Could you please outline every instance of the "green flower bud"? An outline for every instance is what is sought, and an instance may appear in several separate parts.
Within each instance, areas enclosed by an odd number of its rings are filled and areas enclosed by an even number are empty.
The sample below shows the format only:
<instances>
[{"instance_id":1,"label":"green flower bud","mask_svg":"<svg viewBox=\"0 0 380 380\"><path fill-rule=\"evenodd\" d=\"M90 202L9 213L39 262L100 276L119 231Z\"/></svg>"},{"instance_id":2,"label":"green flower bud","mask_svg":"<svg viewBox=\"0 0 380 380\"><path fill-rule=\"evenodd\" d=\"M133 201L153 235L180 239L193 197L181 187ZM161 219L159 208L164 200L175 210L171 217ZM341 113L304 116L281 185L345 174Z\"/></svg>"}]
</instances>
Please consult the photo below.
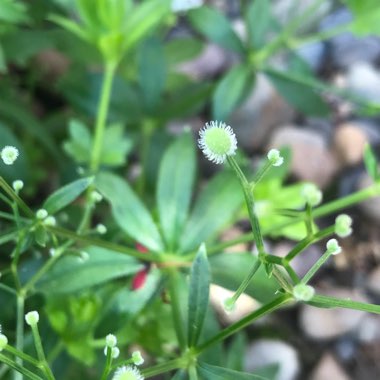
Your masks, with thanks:
<instances>
[{"instance_id":1,"label":"green flower bud","mask_svg":"<svg viewBox=\"0 0 380 380\"><path fill-rule=\"evenodd\" d=\"M293 287L293 295L296 301L308 301L312 299L315 293L315 291L313 287L312 286L301 283L300 283Z\"/></svg>"},{"instance_id":2,"label":"green flower bud","mask_svg":"<svg viewBox=\"0 0 380 380\"><path fill-rule=\"evenodd\" d=\"M349 236L352 232L352 219L349 215L345 214L340 214L335 220L335 234L342 238Z\"/></svg>"}]
</instances>

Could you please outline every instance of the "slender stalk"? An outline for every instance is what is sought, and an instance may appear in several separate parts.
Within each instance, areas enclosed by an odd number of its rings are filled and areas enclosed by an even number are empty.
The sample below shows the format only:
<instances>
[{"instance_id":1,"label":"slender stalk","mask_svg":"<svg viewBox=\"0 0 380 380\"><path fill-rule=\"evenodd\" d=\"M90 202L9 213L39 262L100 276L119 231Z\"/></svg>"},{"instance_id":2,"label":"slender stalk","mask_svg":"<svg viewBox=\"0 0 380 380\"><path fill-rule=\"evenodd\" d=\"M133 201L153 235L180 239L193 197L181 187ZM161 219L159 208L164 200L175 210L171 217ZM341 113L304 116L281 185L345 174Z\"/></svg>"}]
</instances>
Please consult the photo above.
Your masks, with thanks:
<instances>
[{"instance_id":1,"label":"slender stalk","mask_svg":"<svg viewBox=\"0 0 380 380\"><path fill-rule=\"evenodd\" d=\"M96 121L95 129L95 133L90 164L90 168L93 173L96 173L99 167L101 153L102 151L104 134L109 106L111 97L112 85L116 69L116 63L106 63L105 70L105 74L102 86Z\"/></svg>"},{"instance_id":2,"label":"slender stalk","mask_svg":"<svg viewBox=\"0 0 380 380\"><path fill-rule=\"evenodd\" d=\"M24 352L18 350L12 346L11 345L7 345L5 349L7 352L15 356L20 358L25 361L28 362L38 368L40 368L40 363L34 358L29 355L24 353Z\"/></svg>"},{"instance_id":3,"label":"slender stalk","mask_svg":"<svg viewBox=\"0 0 380 380\"><path fill-rule=\"evenodd\" d=\"M228 162L235 172L241 184L243 190L248 212L249 217L255 242L259 253L259 255L265 254L265 250L259 222L255 210L255 206L252 188L236 161L231 155L227 157Z\"/></svg>"},{"instance_id":4,"label":"slender stalk","mask_svg":"<svg viewBox=\"0 0 380 380\"><path fill-rule=\"evenodd\" d=\"M179 345L183 352L184 348L185 350L186 344L186 340L184 328L184 316L182 315L180 295L178 291L178 273L176 269L169 268L167 271L168 275L169 289L170 296L173 322L175 329Z\"/></svg>"},{"instance_id":5,"label":"slender stalk","mask_svg":"<svg viewBox=\"0 0 380 380\"><path fill-rule=\"evenodd\" d=\"M145 378L149 378L164 373L171 371L171 370L185 368L186 364L186 363L183 357L182 357L160 364L159 364L150 368L142 370L142 374L143 374Z\"/></svg>"},{"instance_id":6,"label":"slender stalk","mask_svg":"<svg viewBox=\"0 0 380 380\"><path fill-rule=\"evenodd\" d=\"M257 183L259 183L266 174L273 166L271 162L267 160L266 160L265 164L257 171L253 179L252 184L252 189L254 188Z\"/></svg>"},{"instance_id":7,"label":"slender stalk","mask_svg":"<svg viewBox=\"0 0 380 380\"><path fill-rule=\"evenodd\" d=\"M107 351L106 360L105 366L101 377L101 380L106 380L111 369L112 359L112 349L111 347L107 347Z\"/></svg>"},{"instance_id":8,"label":"slender stalk","mask_svg":"<svg viewBox=\"0 0 380 380\"><path fill-rule=\"evenodd\" d=\"M237 322L229 326L204 343L195 348L195 352L199 354L209 347L216 343L221 341L243 329L256 320L276 310L292 301L292 297L289 295L281 295L270 302L262 306L262 307L251 313Z\"/></svg>"},{"instance_id":9,"label":"slender stalk","mask_svg":"<svg viewBox=\"0 0 380 380\"><path fill-rule=\"evenodd\" d=\"M23 367L18 363L14 361L8 357L0 353L0 361L4 363L16 371L20 375L19 379L23 379L23 375L29 379L34 380L44 380L41 377L36 375L30 371Z\"/></svg>"},{"instance_id":10,"label":"slender stalk","mask_svg":"<svg viewBox=\"0 0 380 380\"><path fill-rule=\"evenodd\" d=\"M41 364L46 376L48 380L55 380L55 378L47 362L42 344L41 338L39 332L38 325L36 324L32 324L31 327L34 340L35 348L36 348L37 356Z\"/></svg>"},{"instance_id":11,"label":"slender stalk","mask_svg":"<svg viewBox=\"0 0 380 380\"><path fill-rule=\"evenodd\" d=\"M307 284L310 280L321 267L329 258L331 255L331 253L327 250L317 261L309 270L303 278L302 277L301 283Z\"/></svg>"},{"instance_id":12,"label":"slender stalk","mask_svg":"<svg viewBox=\"0 0 380 380\"><path fill-rule=\"evenodd\" d=\"M17 305L16 328L16 349L21 352L23 351L24 341L24 306L25 300L23 295L18 294L16 300ZM17 369L14 373L14 380L22 380L23 378L22 374ZM21 357L16 357L15 361L17 365L22 367L23 361Z\"/></svg>"}]
</instances>

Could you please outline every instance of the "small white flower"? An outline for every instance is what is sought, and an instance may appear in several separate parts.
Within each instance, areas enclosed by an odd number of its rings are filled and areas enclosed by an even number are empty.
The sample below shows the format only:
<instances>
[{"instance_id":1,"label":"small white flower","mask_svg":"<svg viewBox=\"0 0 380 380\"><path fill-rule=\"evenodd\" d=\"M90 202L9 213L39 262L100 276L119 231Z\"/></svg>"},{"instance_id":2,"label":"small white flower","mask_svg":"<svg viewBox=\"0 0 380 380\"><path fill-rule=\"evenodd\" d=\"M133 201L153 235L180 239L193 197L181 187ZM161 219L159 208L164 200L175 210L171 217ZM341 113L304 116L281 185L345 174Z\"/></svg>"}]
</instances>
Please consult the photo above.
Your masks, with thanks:
<instances>
[{"instance_id":1,"label":"small white flower","mask_svg":"<svg viewBox=\"0 0 380 380\"><path fill-rule=\"evenodd\" d=\"M132 354L132 359L134 364L138 366L143 364L144 362L144 358L142 356L140 351L134 351Z\"/></svg>"},{"instance_id":2,"label":"small white flower","mask_svg":"<svg viewBox=\"0 0 380 380\"><path fill-rule=\"evenodd\" d=\"M308 301L312 299L315 293L315 291L313 287L312 286L301 283L300 283L293 287L293 294L294 298L298 301Z\"/></svg>"},{"instance_id":3,"label":"small white flower","mask_svg":"<svg viewBox=\"0 0 380 380\"><path fill-rule=\"evenodd\" d=\"M56 225L56 221L55 217L51 216L47 216L44 220L43 224L47 226L54 226Z\"/></svg>"},{"instance_id":4,"label":"small white flower","mask_svg":"<svg viewBox=\"0 0 380 380\"><path fill-rule=\"evenodd\" d=\"M98 224L96 227L97 234L98 233L102 235L106 233L107 232L107 228L102 224Z\"/></svg>"},{"instance_id":5,"label":"small white flower","mask_svg":"<svg viewBox=\"0 0 380 380\"><path fill-rule=\"evenodd\" d=\"M342 249L339 245L337 240L335 239L331 239L327 242L326 247L327 250L330 254L335 255L339 254L342 250Z\"/></svg>"},{"instance_id":6,"label":"small white flower","mask_svg":"<svg viewBox=\"0 0 380 380\"><path fill-rule=\"evenodd\" d=\"M103 197L100 193L96 191L92 191L90 195L90 199L95 203L98 203L102 201Z\"/></svg>"},{"instance_id":7,"label":"small white flower","mask_svg":"<svg viewBox=\"0 0 380 380\"><path fill-rule=\"evenodd\" d=\"M104 355L107 356L107 349L110 348L111 350L111 357L114 359L118 358L119 354L120 356L120 351L118 347L112 347L106 346L104 349Z\"/></svg>"},{"instance_id":8,"label":"small white flower","mask_svg":"<svg viewBox=\"0 0 380 380\"><path fill-rule=\"evenodd\" d=\"M311 183L307 183L302 187L301 194L305 201L307 203L311 206L314 207L321 203L322 199L322 193L315 184Z\"/></svg>"},{"instance_id":9,"label":"small white flower","mask_svg":"<svg viewBox=\"0 0 380 380\"><path fill-rule=\"evenodd\" d=\"M343 238L349 236L352 232L352 219L349 215L345 214L341 214L340 216L339 214L335 220L335 232L339 237Z\"/></svg>"},{"instance_id":10,"label":"small white flower","mask_svg":"<svg viewBox=\"0 0 380 380\"><path fill-rule=\"evenodd\" d=\"M28 312L25 316L25 320L27 324L31 326L36 325L39 321L39 313L36 311L30 311L32 312Z\"/></svg>"},{"instance_id":11,"label":"small white flower","mask_svg":"<svg viewBox=\"0 0 380 380\"><path fill-rule=\"evenodd\" d=\"M36 213L36 215L37 219L41 220L45 219L48 215L48 212L44 209L39 209Z\"/></svg>"},{"instance_id":12,"label":"small white flower","mask_svg":"<svg viewBox=\"0 0 380 380\"><path fill-rule=\"evenodd\" d=\"M237 147L237 140L232 128L224 123L223 122L211 121L202 128L199 133L198 145L207 159L217 164L223 163L227 157L235 154Z\"/></svg>"},{"instance_id":13,"label":"small white flower","mask_svg":"<svg viewBox=\"0 0 380 380\"><path fill-rule=\"evenodd\" d=\"M112 380L144 380L144 378L136 367L130 366L122 366L117 369L114 374L112 378Z\"/></svg>"},{"instance_id":14,"label":"small white flower","mask_svg":"<svg viewBox=\"0 0 380 380\"><path fill-rule=\"evenodd\" d=\"M19 153L18 149L12 146L5 146L1 151L1 158L6 165L12 165L15 161L19 155Z\"/></svg>"},{"instance_id":15,"label":"small white flower","mask_svg":"<svg viewBox=\"0 0 380 380\"><path fill-rule=\"evenodd\" d=\"M0 333L0 353L3 350L8 343L8 339L7 338L4 334Z\"/></svg>"},{"instance_id":16,"label":"small white flower","mask_svg":"<svg viewBox=\"0 0 380 380\"><path fill-rule=\"evenodd\" d=\"M172 0L171 7L172 11L175 12L179 12L188 10L194 8L199 7L203 5L203 0Z\"/></svg>"},{"instance_id":17,"label":"small white flower","mask_svg":"<svg viewBox=\"0 0 380 380\"><path fill-rule=\"evenodd\" d=\"M24 184L22 180L15 180L14 182L13 180L12 186L15 191L16 192L18 193L24 186Z\"/></svg>"},{"instance_id":18,"label":"small white flower","mask_svg":"<svg viewBox=\"0 0 380 380\"><path fill-rule=\"evenodd\" d=\"M275 167L283 165L284 159L280 154L279 150L275 149L272 149L268 152L267 157L270 162L271 162L272 166L276 166Z\"/></svg>"},{"instance_id":19,"label":"small white flower","mask_svg":"<svg viewBox=\"0 0 380 380\"><path fill-rule=\"evenodd\" d=\"M106 337L106 346L111 347L115 347L117 343L117 339L115 335L111 334L108 334Z\"/></svg>"}]
</instances>

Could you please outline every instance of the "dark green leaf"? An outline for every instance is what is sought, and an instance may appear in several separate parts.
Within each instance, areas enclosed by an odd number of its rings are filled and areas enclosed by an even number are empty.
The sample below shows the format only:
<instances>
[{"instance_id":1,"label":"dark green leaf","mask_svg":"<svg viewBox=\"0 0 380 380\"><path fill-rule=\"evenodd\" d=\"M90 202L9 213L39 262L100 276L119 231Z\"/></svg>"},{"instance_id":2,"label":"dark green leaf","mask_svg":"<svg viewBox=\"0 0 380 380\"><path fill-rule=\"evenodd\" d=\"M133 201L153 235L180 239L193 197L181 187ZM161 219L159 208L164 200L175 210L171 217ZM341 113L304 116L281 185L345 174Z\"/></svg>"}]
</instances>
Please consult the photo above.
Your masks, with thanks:
<instances>
[{"instance_id":1,"label":"dark green leaf","mask_svg":"<svg viewBox=\"0 0 380 380\"><path fill-rule=\"evenodd\" d=\"M88 256L87 260L77 256L65 256L59 260L50 271L46 273L36 285L37 289L50 295L54 293L61 293L76 292L105 282L123 276L127 276L136 273L144 267L135 260L127 255L108 250L103 248L93 247L86 248Z\"/></svg>"},{"instance_id":2,"label":"dark green leaf","mask_svg":"<svg viewBox=\"0 0 380 380\"><path fill-rule=\"evenodd\" d=\"M40 224L36 226L34 233L34 237L37 244L45 248L48 237L48 236L47 232L43 225L40 225Z\"/></svg>"},{"instance_id":3,"label":"dark green leaf","mask_svg":"<svg viewBox=\"0 0 380 380\"><path fill-rule=\"evenodd\" d=\"M72 202L85 190L93 183L94 177L89 177L80 179L62 187L49 196L42 206L49 214L54 214L68 205Z\"/></svg>"},{"instance_id":4,"label":"dark green leaf","mask_svg":"<svg viewBox=\"0 0 380 380\"><path fill-rule=\"evenodd\" d=\"M195 172L195 152L193 138L190 133L186 133L168 148L161 162L157 187L157 203L162 231L169 249L175 249L182 232L184 224L187 218L190 203Z\"/></svg>"},{"instance_id":5,"label":"dark green leaf","mask_svg":"<svg viewBox=\"0 0 380 380\"><path fill-rule=\"evenodd\" d=\"M260 49L264 45L265 41L265 35L270 25L271 19L270 8L270 4L268 0L255 0L249 4L246 14L246 24L247 28L250 47L253 49Z\"/></svg>"},{"instance_id":6,"label":"dark green leaf","mask_svg":"<svg viewBox=\"0 0 380 380\"><path fill-rule=\"evenodd\" d=\"M229 368L238 371L242 371L244 363L243 364L247 343L247 339L244 333L237 333L232 339L232 341L228 348L227 359L225 365Z\"/></svg>"},{"instance_id":7,"label":"dark green leaf","mask_svg":"<svg viewBox=\"0 0 380 380\"><path fill-rule=\"evenodd\" d=\"M283 71L278 71L271 69L269 69L264 71L283 98L292 105L308 115L323 116L329 113L329 108L323 100L320 94L320 86L317 84L315 79L298 73L291 73Z\"/></svg>"},{"instance_id":8,"label":"dark green leaf","mask_svg":"<svg viewBox=\"0 0 380 380\"><path fill-rule=\"evenodd\" d=\"M217 43L226 49L234 51L240 54L244 54L244 48L242 42L233 30L229 21L219 12L215 9L205 6L189 11L188 14L189 20L195 29L213 42Z\"/></svg>"},{"instance_id":9,"label":"dark green leaf","mask_svg":"<svg viewBox=\"0 0 380 380\"><path fill-rule=\"evenodd\" d=\"M213 255L209 258L213 282L216 284L235 291L241 283L242 279L246 276L257 258L248 253L240 253L234 254L222 253L217 255ZM267 277L264 267L262 265L258 270L247 288L246 293L256 299L260 302L265 303L270 301L274 298L276 290L278 289L278 284L275 279Z\"/></svg>"},{"instance_id":10,"label":"dark green leaf","mask_svg":"<svg viewBox=\"0 0 380 380\"><path fill-rule=\"evenodd\" d=\"M103 172L96 177L96 185L99 190L111 204L113 215L119 227L141 244L154 251L162 251L164 247L158 230L149 212L132 190L126 181L111 173Z\"/></svg>"},{"instance_id":11,"label":"dark green leaf","mask_svg":"<svg viewBox=\"0 0 380 380\"><path fill-rule=\"evenodd\" d=\"M196 249L204 241L206 241L212 237L231 220L233 216L243 201L243 194L239 183L233 173L229 172L221 172L212 179L204 190L200 194L192 211L181 238L180 247L182 251L186 251Z\"/></svg>"},{"instance_id":12,"label":"dark green leaf","mask_svg":"<svg viewBox=\"0 0 380 380\"><path fill-rule=\"evenodd\" d=\"M199 362L198 365L198 371L204 380L255 380L269 380L268 378L258 375L240 372L225 368L221 367L213 366L205 363Z\"/></svg>"},{"instance_id":13,"label":"dark green leaf","mask_svg":"<svg viewBox=\"0 0 380 380\"><path fill-rule=\"evenodd\" d=\"M188 344L190 348L196 345L199 339L203 326L207 310L209 298L209 294L210 276L209 267L205 245L203 243L198 251L192 266L190 274L189 299L188 306Z\"/></svg>"},{"instance_id":14,"label":"dark green leaf","mask_svg":"<svg viewBox=\"0 0 380 380\"><path fill-rule=\"evenodd\" d=\"M375 155L370 145L366 144L364 151L364 161L366 169L371 178L375 181L379 178L379 174L377 160Z\"/></svg>"},{"instance_id":15,"label":"dark green leaf","mask_svg":"<svg viewBox=\"0 0 380 380\"><path fill-rule=\"evenodd\" d=\"M144 41L141 45L138 52L138 61L139 83L141 87L143 99L147 110L149 111L155 108L160 99L160 96L163 90L166 78L167 70L163 48L160 39L153 37Z\"/></svg>"},{"instance_id":16,"label":"dark green leaf","mask_svg":"<svg viewBox=\"0 0 380 380\"><path fill-rule=\"evenodd\" d=\"M226 120L233 110L243 101L249 90L252 87L254 80L253 74L251 68L242 64L234 67L224 75L224 77L219 82L213 95L213 115L216 120Z\"/></svg>"},{"instance_id":17,"label":"dark green leaf","mask_svg":"<svg viewBox=\"0 0 380 380\"><path fill-rule=\"evenodd\" d=\"M165 44L164 50L166 59L170 65L172 65L191 60L201 53L203 47L203 43L196 39L187 37L188 38L179 38L173 39L169 41Z\"/></svg>"}]
</instances>

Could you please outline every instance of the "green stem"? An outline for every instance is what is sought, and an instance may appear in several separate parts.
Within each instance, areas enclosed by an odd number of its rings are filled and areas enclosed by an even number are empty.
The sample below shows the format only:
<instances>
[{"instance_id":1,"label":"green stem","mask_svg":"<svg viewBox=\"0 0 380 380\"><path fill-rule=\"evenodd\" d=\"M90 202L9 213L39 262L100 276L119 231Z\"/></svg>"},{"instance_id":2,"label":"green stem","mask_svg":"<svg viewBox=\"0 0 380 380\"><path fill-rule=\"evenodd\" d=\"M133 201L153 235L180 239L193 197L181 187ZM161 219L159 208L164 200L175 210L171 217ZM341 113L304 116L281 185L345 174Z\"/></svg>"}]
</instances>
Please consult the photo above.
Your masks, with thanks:
<instances>
[{"instance_id":1,"label":"green stem","mask_svg":"<svg viewBox=\"0 0 380 380\"><path fill-rule=\"evenodd\" d=\"M267 160L266 160L265 164L257 171L253 179L252 184L252 190L256 185L256 184L260 182L261 180L266 174L273 166L271 162Z\"/></svg>"},{"instance_id":2,"label":"green stem","mask_svg":"<svg viewBox=\"0 0 380 380\"><path fill-rule=\"evenodd\" d=\"M17 310L16 323L16 349L21 352L23 351L24 341L24 305L25 301L24 296L19 293L16 299ZM14 380L22 380L22 375L17 369L14 373ZM15 361L17 365L22 367L23 361L21 357L16 357Z\"/></svg>"},{"instance_id":3,"label":"green stem","mask_svg":"<svg viewBox=\"0 0 380 380\"><path fill-rule=\"evenodd\" d=\"M186 364L185 360L181 357L161 364L159 364L150 368L142 370L142 374L143 374L145 378L149 378L164 373L168 372L172 370L183 368L185 368Z\"/></svg>"},{"instance_id":4,"label":"green stem","mask_svg":"<svg viewBox=\"0 0 380 380\"><path fill-rule=\"evenodd\" d=\"M179 274L178 274L177 270L171 268L167 270L168 276L169 290L171 303L172 315L174 325L179 345L183 352L186 347L186 339L184 329L184 316L182 315L181 302L180 295L178 291L178 282L179 282L178 278Z\"/></svg>"},{"instance_id":5,"label":"green stem","mask_svg":"<svg viewBox=\"0 0 380 380\"><path fill-rule=\"evenodd\" d=\"M90 165L90 168L93 173L96 173L99 167L100 159L102 151L104 135L110 100L111 98L112 84L116 69L116 63L107 63L105 67L105 73L103 81L98 110L95 128L95 133Z\"/></svg>"},{"instance_id":6,"label":"green stem","mask_svg":"<svg viewBox=\"0 0 380 380\"><path fill-rule=\"evenodd\" d=\"M195 365L191 365L188 369L189 376L189 380L198 380L198 376Z\"/></svg>"},{"instance_id":7,"label":"green stem","mask_svg":"<svg viewBox=\"0 0 380 380\"><path fill-rule=\"evenodd\" d=\"M217 334L209 340L205 342L196 348L196 352L199 353L203 352L206 349L218 342L223 340L232 335L243 329L256 320L270 313L293 301L290 295L281 295L265 305L243 318L237 322L229 326Z\"/></svg>"},{"instance_id":8,"label":"green stem","mask_svg":"<svg viewBox=\"0 0 380 380\"><path fill-rule=\"evenodd\" d=\"M19 374L18 378L22 380L23 376L23 375L32 380L44 380L39 376L38 376L31 372L15 361L14 361L1 353L0 354L0 361L4 363L14 370Z\"/></svg>"},{"instance_id":9,"label":"green stem","mask_svg":"<svg viewBox=\"0 0 380 380\"><path fill-rule=\"evenodd\" d=\"M317 261L309 270L303 278L302 277L301 283L307 284L310 280L316 273L321 267L329 258L331 255L331 253L327 250Z\"/></svg>"},{"instance_id":10,"label":"green stem","mask_svg":"<svg viewBox=\"0 0 380 380\"><path fill-rule=\"evenodd\" d=\"M230 300L231 300L232 305L236 303L236 302L240 296L246 289L251 281L253 277L259 268L261 264L261 261L257 258L251 269L239 287L231 298Z\"/></svg>"},{"instance_id":11,"label":"green stem","mask_svg":"<svg viewBox=\"0 0 380 380\"><path fill-rule=\"evenodd\" d=\"M111 347L107 347L106 361L105 365L101 378L101 380L106 380L111 369L112 359L112 349Z\"/></svg>"},{"instance_id":12,"label":"green stem","mask_svg":"<svg viewBox=\"0 0 380 380\"><path fill-rule=\"evenodd\" d=\"M4 350L15 356L20 358L24 361L28 362L38 368L40 368L40 363L36 359L25 353L15 348L10 345L7 345Z\"/></svg>"},{"instance_id":13,"label":"green stem","mask_svg":"<svg viewBox=\"0 0 380 380\"><path fill-rule=\"evenodd\" d=\"M254 238L257 248L259 255L265 254L265 250L259 222L255 210L255 206L252 188L236 161L231 155L227 157L228 162L235 172L241 184L243 190L248 212Z\"/></svg>"},{"instance_id":14,"label":"green stem","mask_svg":"<svg viewBox=\"0 0 380 380\"><path fill-rule=\"evenodd\" d=\"M42 366L46 376L48 380L55 380L55 378L47 362L43 348L41 338L39 332L38 325L36 324L32 324L31 327L34 340L35 348L36 348L37 356Z\"/></svg>"}]
</instances>

